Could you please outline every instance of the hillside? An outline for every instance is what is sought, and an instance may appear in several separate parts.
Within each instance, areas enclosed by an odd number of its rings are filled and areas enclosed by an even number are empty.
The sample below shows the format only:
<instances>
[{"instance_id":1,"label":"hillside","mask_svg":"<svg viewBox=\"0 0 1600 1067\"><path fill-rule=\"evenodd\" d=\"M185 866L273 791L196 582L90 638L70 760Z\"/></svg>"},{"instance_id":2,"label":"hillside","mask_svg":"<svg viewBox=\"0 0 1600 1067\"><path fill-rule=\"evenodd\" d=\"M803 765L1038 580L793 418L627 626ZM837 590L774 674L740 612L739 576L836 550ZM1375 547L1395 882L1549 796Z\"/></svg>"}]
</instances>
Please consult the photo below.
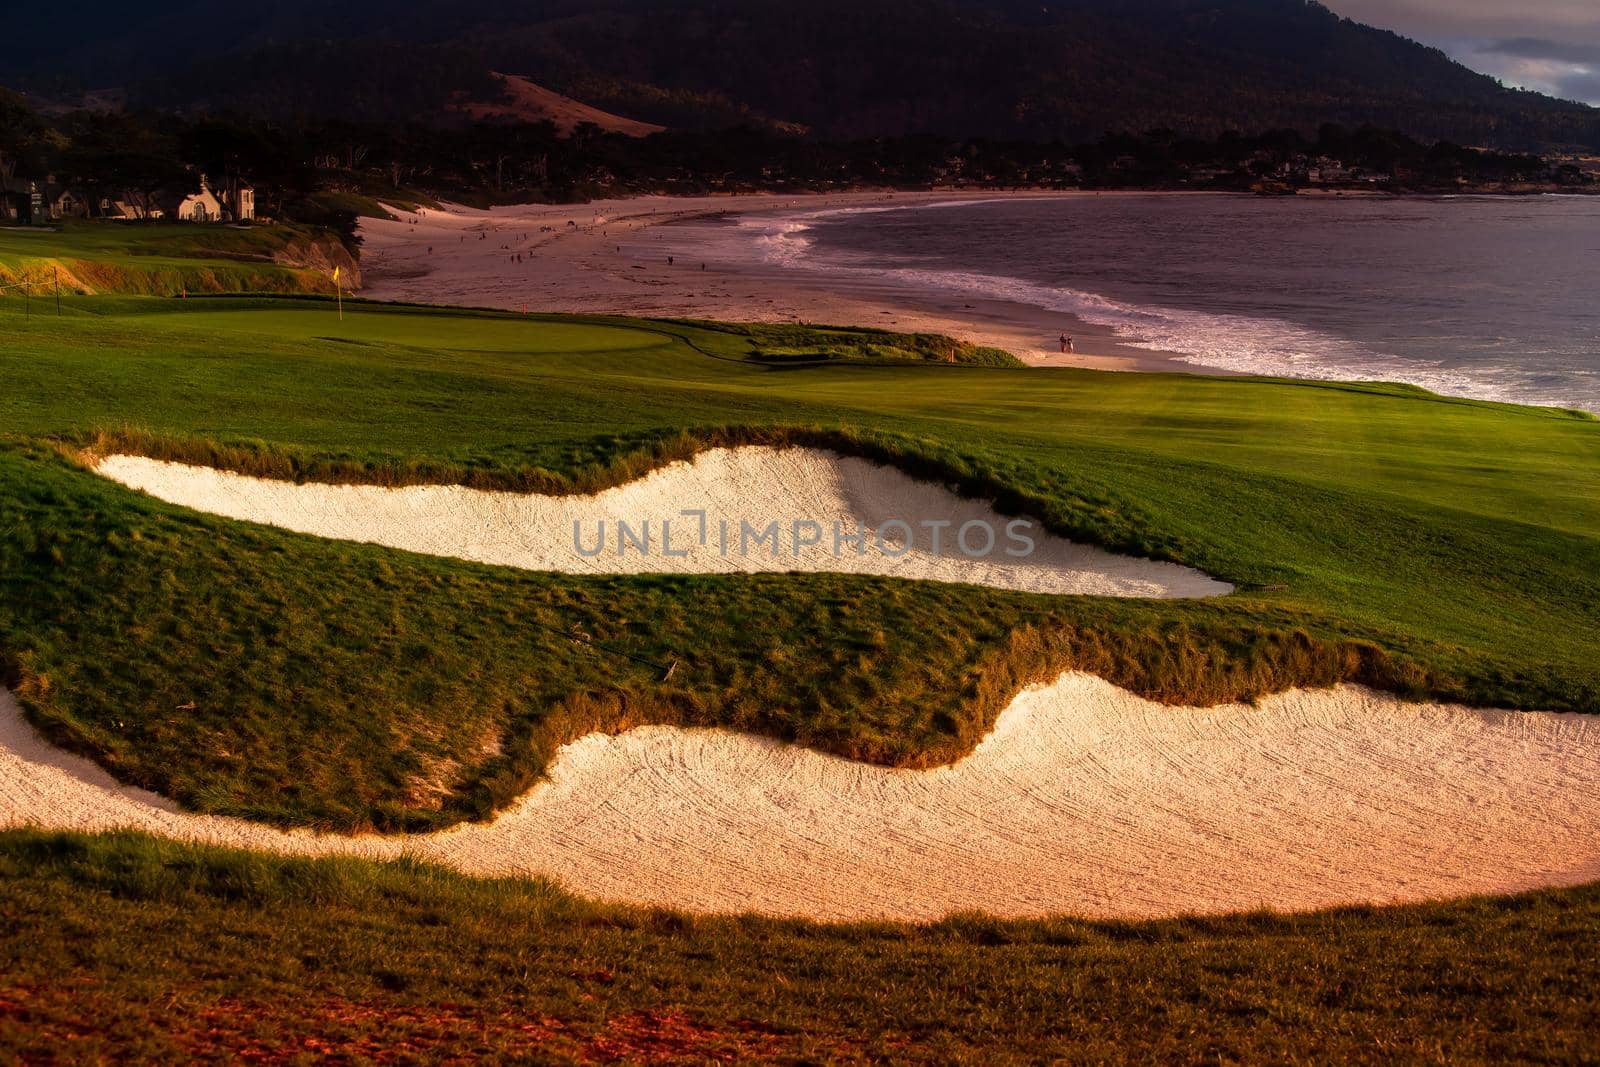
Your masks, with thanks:
<instances>
[{"instance_id":1,"label":"hillside","mask_svg":"<svg viewBox=\"0 0 1600 1067\"><path fill-rule=\"evenodd\" d=\"M549 121L564 135L570 135L578 125L589 124L601 130L635 137L662 131L665 127L630 119L595 108L544 87L525 77L495 74L503 93L498 97L487 100L468 99L456 105L458 110L475 120L496 119L535 123Z\"/></svg>"},{"instance_id":2,"label":"hillside","mask_svg":"<svg viewBox=\"0 0 1600 1067\"><path fill-rule=\"evenodd\" d=\"M1502 86L1411 40L1341 18L1319 3L1297 0L825 0L802 4L787 0L508 0L487 11L433 0L357 1L333 9L303 1L225 12L197 3L179 3L130 29L105 0L88 0L72 35L44 35L40 8L17 13L9 43L0 43L0 80L48 92L126 84L134 102L179 109L206 108L392 120L447 117L453 99L491 100L501 91L491 71L519 71L554 91L632 119L678 127L787 123L832 138L935 132L949 135L1081 139L1106 131L1163 128L1197 134L1338 123L1399 128L1417 137L1518 148L1600 144L1600 110ZM217 39L234 43L230 55L216 52Z\"/></svg>"}]
</instances>

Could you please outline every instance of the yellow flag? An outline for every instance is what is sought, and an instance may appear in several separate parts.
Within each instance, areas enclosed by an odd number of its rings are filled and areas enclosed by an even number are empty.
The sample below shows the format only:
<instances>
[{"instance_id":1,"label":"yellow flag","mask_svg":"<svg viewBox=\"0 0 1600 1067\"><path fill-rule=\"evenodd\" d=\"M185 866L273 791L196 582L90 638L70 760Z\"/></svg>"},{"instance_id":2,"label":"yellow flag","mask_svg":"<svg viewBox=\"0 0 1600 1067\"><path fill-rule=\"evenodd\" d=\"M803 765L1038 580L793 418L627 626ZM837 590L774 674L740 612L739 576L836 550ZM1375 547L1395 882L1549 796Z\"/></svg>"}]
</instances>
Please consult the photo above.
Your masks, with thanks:
<instances>
[{"instance_id":1,"label":"yellow flag","mask_svg":"<svg viewBox=\"0 0 1600 1067\"><path fill-rule=\"evenodd\" d=\"M335 266L333 273L333 279L336 283L339 280L341 272L341 267Z\"/></svg>"}]
</instances>

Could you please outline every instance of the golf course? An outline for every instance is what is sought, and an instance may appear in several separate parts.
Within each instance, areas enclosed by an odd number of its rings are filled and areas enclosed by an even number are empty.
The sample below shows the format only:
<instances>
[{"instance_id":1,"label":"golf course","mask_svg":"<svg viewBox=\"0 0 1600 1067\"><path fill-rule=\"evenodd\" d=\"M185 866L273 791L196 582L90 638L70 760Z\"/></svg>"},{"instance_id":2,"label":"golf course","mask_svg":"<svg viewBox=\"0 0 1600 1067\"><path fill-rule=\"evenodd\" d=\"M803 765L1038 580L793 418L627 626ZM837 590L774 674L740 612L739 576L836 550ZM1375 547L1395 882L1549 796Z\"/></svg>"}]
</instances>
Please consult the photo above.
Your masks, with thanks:
<instances>
[{"instance_id":1,"label":"golf course","mask_svg":"<svg viewBox=\"0 0 1600 1067\"><path fill-rule=\"evenodd\" d=\"M1454 1061L1572 1057L1592 1038L1600 736L1600 421L1583 412L1448 398L1411 386L1024 367L1002 352L934 336L836 328L518 314L295 296L205 296L198 285L184 299L72 292L57 311L0 294L0 674L8 816L0 836L0 914L9 929L0 1037L152 1058L246 1048L282 1058L403 1037L419 1056L732 1057L999 1062L1015 1057ZM677 517L707 502L757 523L851 518L880 538L865 560L616 553L567 565L525 531L594 538L594 518ZM881 538L895 519L1031 526L1039 556L1022 563ZM188 976L183 1005L162 1000L160 974Z\"/></svg>"},{"instance_id":2,"label":"golf course","mask_svg":"<svg viewBox=\"0 0 1600 1067\"><path fill-rule=\"evenodd\" d=\"M327 271L337 265L348 271L355 261L337 241L310 227L287 224L195 231L193 227L157 223L135 229L108 227L77 221L59 228L0 228L0 287L18 303L29 293L41 313L55 314L57 297L106 293L140 294L159 296L227 292L331 293L334 287Z\"/></svg>"}]
</instances>

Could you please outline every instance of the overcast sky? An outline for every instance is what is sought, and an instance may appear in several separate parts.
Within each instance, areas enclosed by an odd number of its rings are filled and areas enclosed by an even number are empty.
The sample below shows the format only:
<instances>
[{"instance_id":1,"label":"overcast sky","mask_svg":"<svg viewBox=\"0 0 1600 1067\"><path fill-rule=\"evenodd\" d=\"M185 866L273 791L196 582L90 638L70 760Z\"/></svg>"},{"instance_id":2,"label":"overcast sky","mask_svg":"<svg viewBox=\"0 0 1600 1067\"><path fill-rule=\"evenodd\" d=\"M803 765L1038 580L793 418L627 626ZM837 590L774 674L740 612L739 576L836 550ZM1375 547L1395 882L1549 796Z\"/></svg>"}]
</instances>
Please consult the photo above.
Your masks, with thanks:
<instances>
[{"instance_id":1,"label":"overcast sky","mask_svg":"<svg viewBox=\"0 0 1600 1067\"><path fill-rule=\"evenodd\" d=\"M1393 30L1437 46L1471 68L1499 77L1506 83L1600 105L1600 0L1323 0L1333 10L1352 19Z\"/></svg>"}]
</instances>

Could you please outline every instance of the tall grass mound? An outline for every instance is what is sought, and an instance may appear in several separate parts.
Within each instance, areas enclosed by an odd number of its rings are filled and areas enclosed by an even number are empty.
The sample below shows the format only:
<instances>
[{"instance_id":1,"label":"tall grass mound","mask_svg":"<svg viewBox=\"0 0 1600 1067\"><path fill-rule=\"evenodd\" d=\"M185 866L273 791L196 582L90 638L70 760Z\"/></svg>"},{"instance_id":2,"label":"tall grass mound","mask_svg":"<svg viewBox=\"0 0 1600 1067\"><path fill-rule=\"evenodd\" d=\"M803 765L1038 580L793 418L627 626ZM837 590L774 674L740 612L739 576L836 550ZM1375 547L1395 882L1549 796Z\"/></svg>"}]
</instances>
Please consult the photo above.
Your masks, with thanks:
<instances>
[{"instance_id":1,"label":"tall grass mound","mask_svg":"<svg viewBox=\"0 0 1600 1067\"><path fill-rule=\"evenodd\" d=\"M110 294L157 296L212 293L334 294L332 273L337 266L346 291L360 286L357 260L339 241L321 231L290 225L240 227L74 220L53 232L0 228L0 285L38 297L53 297L58 292L79 295Z\"/></svg>"},{"instance_id":2,"label":"tall grass mound","mask_svg":"<svg viewBox=\"0 0 1600 1067\"><path fill-rule=\"evenodd\" d=\"M904 334L869 328L831 328L823 326L776 324L734 324L691 322L695 326L749 339L748 359L775 365L804 365L831 362L936 362L997 367L1020 367L1026 364L1010 353L994 347L978 345L935 333Z\"/></svg>"}]
</instances>

